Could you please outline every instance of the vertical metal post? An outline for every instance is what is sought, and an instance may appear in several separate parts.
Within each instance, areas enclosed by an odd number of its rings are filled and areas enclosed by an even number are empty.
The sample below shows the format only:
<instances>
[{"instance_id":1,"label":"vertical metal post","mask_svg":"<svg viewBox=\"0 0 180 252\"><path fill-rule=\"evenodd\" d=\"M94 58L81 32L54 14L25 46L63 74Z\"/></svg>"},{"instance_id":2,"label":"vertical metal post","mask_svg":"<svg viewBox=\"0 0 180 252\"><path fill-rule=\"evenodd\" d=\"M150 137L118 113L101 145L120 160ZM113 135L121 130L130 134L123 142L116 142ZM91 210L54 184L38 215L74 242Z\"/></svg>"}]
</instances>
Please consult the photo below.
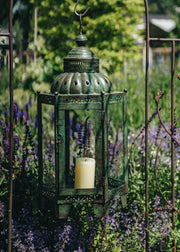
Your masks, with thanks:
<instances>
[{"instance_id":1,"label":"vertical metal post","mask_svg":"<svg viewBox=\"0 0 180 252\"><path fill-rule=\"evenodd\" d=\"M172 41L172 45L171 60L171 136L172 134L171 141L171 199L173 208L172 213L172 228L175 229L175 210L174 212L175 204L175 192L174 175L174 149L175 149L173 137L174 137L174 81L175 63L175 41ZM177 242L173 241L173 252L176 252L176 243Z\"/></svg>"},{"instance_id":2,"label":"vertical metal post","mask_svg":"<svg viewBox=\"0 0 180 252\"><path fill-rule=\"evenodd\" d=\"M70 162L70 127L69 118L70 120L69 114L69 110L65 110L65 172L66 186L68 183L69 172Z\"/></svg>"},{"instance_id":3,"label":"vertical metal post","mask_svg":"<svg viewBox=\"0 0 180 252\"><path fill-rule=\"evenodd\" d=\"M36 64L37 54L37 23L38 15L38 11L37 6L34 11L34 64Z\"/></svg>"},{"instance_id":4,"label":"vertical metal post","mask_svg":"<svg viewBox=\"0 0 180 252\"><path fill-rule=\"evenodd\" d=\"M105 128L105 99L104 95L105 95L103 91L101 94L102 99L102 103L101 120L101 125L102 129L101 127L102 133L102 152L101 150L102 158L102 167L103 183L103 189L104 193L103 191L104 199L103 197L104 203L105 206L106 200L107 183L106 179L107 167L107 165L106 167L107 163L105 157L105 143L106 145L105 140L106 142L105 133L106 135Z\"/></svg>"},{"instance_id":5,"label":"vertical metal post","mask_svg":"<svg viewBox=\"0 0 180 252\"><path fill-rule=\"evenodd\" d=\"M38 194L39 198L38 200L40 209L42 206L42 192L43 174L43 157L42 150L43 152L42 141L42 104L40 100L40 93L38 90L37 97L37 104L38 122L38 179L39 177L38 181L39 185L38 184L39 196Z\"/></svg>"},{"instance_id":6,"label":"vertical metal post","mask_svg":"<svg viewBox=\"0 0 180 252\"><path fill-rule=\"evenodd\" d=\"M11 242L12 242L11 238L12 234L12 209L13 189L13 182L12 178L13 168L13 43L12 24L12 14L13 4L13 0L10 0L9 22L9 44L10 60L9 64L10 68L10 72L9 70L10 76L10 127L9 144L10 148L9 149L9 206L8 233L8 252L11 252L11 248L12 246Z\"/></svg>"},{"instance_id":7,"label":"vertical metal post","mask_svg":"<svg viewBox=\"0 0 180 252\"><path fill-rule=\"evenodd\" d=\"M145 86L145 219L146 237L146 241L145 248L146 252L149 251L149 231L148 233L149 226L148 213L149 215L148 203L149 199L148 192L148 87L149 69L149 17L148 4L147 0L144 0L146 13L146 67Z\"/></svg>"},{"instance_id":8,"label":"vertical metal post","mask_svg":"<svg viewBox=\"0 0 180 252\"><path fill-rule=\"evenodd\" d=\"M128 136L127 129L127 89L124 89L124 95L125 93L123 100L123 156L124 172L123 170L125 184L126 188L126 192L128 189L128 167L127 169L128 163L128 145L127 134Z\"/></svg>"},{"instance_id":9,"label":"vertical metal post","mask_svg":"<svg viewBox=\"0 0 180 252\"><path fill-rule=\"evenodd\" d=\"M56 181L55 180L56 186L56 193L58 196L60 191L59 184L59 164L60 166L59 161L59 146L58 141L56 141L58 133L58 128L57 130L58 126L58 94L56 91L54 94L55 98L54 109L54 117L55 125L54 132L55 148L55 171L56 177L55 175Z\"/></svg>"}]
</instances>

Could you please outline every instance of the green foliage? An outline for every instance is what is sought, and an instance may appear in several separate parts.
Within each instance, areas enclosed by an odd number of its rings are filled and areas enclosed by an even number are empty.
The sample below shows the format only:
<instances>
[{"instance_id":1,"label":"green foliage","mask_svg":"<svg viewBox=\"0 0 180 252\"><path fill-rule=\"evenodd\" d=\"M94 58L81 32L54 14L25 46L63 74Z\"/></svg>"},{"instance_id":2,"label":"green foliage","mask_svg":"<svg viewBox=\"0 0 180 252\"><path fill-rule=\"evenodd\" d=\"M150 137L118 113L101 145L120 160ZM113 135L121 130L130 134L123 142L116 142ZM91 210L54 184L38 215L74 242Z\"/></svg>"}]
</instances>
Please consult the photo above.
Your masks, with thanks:
<instances>
[{"instance_id":1,"label":"green foliage","mask_svg":"<svg viewBox=\"0 0 180 252\"><path fill-rule=\"evenodd\" d=\"M180 5L180 1L178 0L171 0L173 1L165 0L150 0L148 1L149 5L150 12L154 13L163 14L172 14L174 13L174 9L175 7Z\"/></svg>"},{"instance_id":2,"label":"green foliage","mask_svg":"<svg viewBox=\"0 0 180 252\"><path fill-rule=\"evenodd\" d=\"M36 102L37 102L36 96L30 91L28 90L23 90L22 88L18 88L14 90L13 95L14 102L19 104L17 105L19 105L21 109L25 109L25 105L28 101L31 96L32 100L32 105L30 113L30 115L33 119L35 115L37 110ZM0 94L0 99L1 103L0 106L0 111L2 115L5 109L5 108L9 108L9 91L7 88L6 90L1 96Z\"/></svg>"},{"instance_id":3,"label":"green foliage","mask_svg":"<svg viewBox=\"0 0 180 252\"><path fill-rule=\"evenodd\" d=\"M94 216L95 218L94 213L92 205L90 203L86 204L74 203L72 207L72 212L70 218L71 216L73 221L78 227L78 235L81 242L86 249L86 251L89 251L90 247L90 244L86 241L88 241L91 236L93 242L93 232L97 232L95 231L98 227L98 223L96 222L92 223Z\"/></svg>"},{"instance_id":4,"label":"green foliage","mask_svg":"<svg viewBox=\"0 0 180 252\"><path fill-rule=\"evenodd\" d=\"M105 226L102 219L98 228L97 235L94 240L93 249L93 251L97 252L100 251L107 251L111 252L120 251L122 250L116 250L117 248L116 245L118 241L118 233L113 232L113 229L110 224L109 226L107 223Z\"/></svg>"},{"instance_id":5,"label":"green foliage","mask_svg":"<svg viewBox=\"0 0 180 252\"><path fill-rule=\"evenodd\" d=\"M8 192L8 183L7 179L8 175L8 169L3 167L2 167L1 171L0 184L0 189L1 187L0 193L0 197L3 198L3 196L7 196Z\"/></svg>"},{"instance_id":6,"label":"green foliage","mask_svg":"<svg viewBox=\"0 0 180 252\"><path fill-rule=\"evenodd\" d=\"M36 63L31 59L29 63L23 63L22 59L17 56L16 56L14 60L16 64L16 66L14 72L14 84L15 88L21 87L25 90L29 90L36 93L38 91L45 92L49 92L50 88L50 86L49 79L53 72L53 67L50 61L44 61L42 57L39 56L36 60ZM41 50L45 45L44 39L40 36L39 35L37 42L37 50ZM34 43L30 42L28 46L28 50L29 56L27 57L31 57L32 54L33 56L34 48Z\"/></svg>"},{"instance_id":7,"label":"green foliage","mask_svg":"<svg viewBox=\"0 0 180 252\"><path fill-rule=\"evenodd\" d=\"M4 93L5 91L9 86L9 70L5 67L1 70L0 75L0 82L1 86L0 91L0 95Z\"/></svg>"},{"instance_id":8,"label":"green foliage","mask_svg":"<svg viewBox=\"0 0 180 252\"><path fill-rule=\"evenodd\" d=\"M96 56L100 57L103 71L111 75L114 85L114 90L119 90L128 89L128 127L137 130L144 124L144 75L141 64L134 64L140 55L133 36L135 29L143 10L142 1L122 0L105 1L89 0L84 4L80 3L78 6L78 12L83 11L89 6L91 7L87 17L83 18L84 32L88 38L88 46L92 48ZM26 65L20 63L15 70L15 87L22 85L25 90L19 89L14 90L14 100L22 107L31 95L33 99L33 106L30 111L33 119L35 118L36 110L36 91L39 90L43 92L50 90L49 82L62 70L63 62L63 57L76 45L73 41L78 33L79 24L78 18L73 15L74 2L70 0L59 3L57 1L31 0L32 3L41 6L39 10L39 26L42 37L39 37L38 48L39 57L35 66L33 63ZM91 219L87 218L87 214L94 217L91 205L82 205L74 204L74 210L73 214L74 222L79 228L79 236L83 245L87 248L91 245L92 251L144 251L140 242L137 238L139 231L136 225L131 225L130 233L124 233L124 243L118 244L121 228L115 231L112 225L102 220L97 224L96 222L93 227L97 232L94 240L92 244L86 244L88 239L92 234L88 226L92 226ZM130 219L143 215L141 221L144 220L145 205L144 160L144 151L143 147L144 135L142 133L135 143L130 143L130 153L129 162L130 176L127 213ZM170 161L169 140L166 139L166 149L157 152L158 145L150 141L149 152L149 197L150 219L153 223L153 215L151 211L154 209L153 202L155 195L159 194L155 181L154 170L156 155L158 158L158 164L157 169L158 181L165 196L169 201L171 197L170 186ZM165 96L160 102L162 108L163 121L170 122L170 70L159 64L150 70L149 97L149 114L155 111L155 104L154 99L158 90L165 92ZM32 168L27 170L24 177L21 176L22 170L19 164L20 160L16 160L15 171L15 201L23 205L21 196L33 200L33 212L37 211L36 201L37 197L38 176L36 168L32 161L28 165ZM162 236L165 234L155 230L153 225L149 228L150 238L150 242L155 251L159 249L159 242L165 240L167 245L166 250L171 252L172 241L176 239L177 243L180 239L179 233L180 221L176 216L176 223L177 229L172 230L171 226L167 224L167 228L171 235L166 239ZM9 101L9 91L5 89L8 85L8 76L6 72L3 75L0 99L1 103L0 112L3 113L4 107L8 107ZM49 113L50 107L45 108L43 127L45 131L44 144L47 142L49 135L52 137L54 133L51 125L45 123L50 121ZM8 171L7 167L3 167L1 171L3 175L0 180L1 191L0 196L4 198L7 194L7 183ZM122 68L123 59L126 59L128 63L128 73L123 80L119 74ZM178 95L180 90L178 86L178 79L175 83L176 98L175 99L176 115L180 115ZM176 191L179 191L179 177L178 170L179 160L176 159L175 182ZM21 136L22 143L25 135L24 128L18 125L14 129L14 133ZM137 212L134 211L134 216L131 211L134 199L138 206ZM158 120L156 119L151 129L156 128L154 135L157 133ZM51 165L51 159L47 165L47 173L52 172ZM129 135L133 141L137 134L136 130ZM114 111L114 119L116 120L119 116L118 111ZM177 199L177 207L180 207L180 199ZM31 43L28 48L33 51L33 46ZM166 203L161 199L162 207ZM37 136L34 129L33 134L35 136L34 140Z\"/></svg>"},{"instance_id":9,"label":"green foliage","mask_svg":"<svg viewBox=\"0 0 180 252\"><path fill-rule=\"evenodd\" d=\"M137 24L141 23L141 19L144 9L142 0L135 1L131 0L127 1L123 0L106 1L88 0L90 1L80 2L77 8L77 12L83 12L90 6L87 16L83 18L83 31L86 35L88 39L87 46L91 48L97 57L101 58L102 71L110 74L114 73L118 75L122 67L124 58L128 60L140 58L139 47L135 44L136 40L133 35L138 34L136 27ZM63 59L72 48L77 46L73 42L79 31L79 18L74 13L74 9L75 3L71 0L66 1L59 3L55 1L31 1L38 6L41 6L38 11L38 23L39 31L46 41L46 45L40 52L46 60L52 62L54 73L56 76L62 69L63 63Z\"/></svg>"},{"instance_id":10,"label":"green foliage","mask_svg":"<svg viewBox=\"0 0 180 252\"><path fill-rule=\"evenodd\" d=\"M17 56L21 51L22 53L22 47L23 35L23 31L19 20L17 20L14 25L13 28L14 33L15 31L16 36L15 36L16 52Z\"/></svg>"},{"instance_id":11,"label":"green foliage","mask_svg":"<svg viewBox=\"0 0 180 252\"><path fill-rule=\"evenodd\" d=\"M144 124L145 118L145 73L141 62L134 64L134 66L128 63L127 67L129 72L126 77L127 78L121 79L111 75L113 86L113 90L121 91L127 88L127 111L128 115L127 119L129 128L138 129ZM163 108L161 112L162 117L164 122L170 122L171 118L171 74L170 65L162 59L161 55L158 55L156 62L154 59L152 66L149 70L148 100L148 112L150 117L156 109L155 97L157 94L158 89L164 93L164 97L159 101L159 106ZM180 90L179 85L179 81L176 77L178 73L179 66L179 62L177 60L176 65L175 74L175 82L174 86L175 92L175 116L178 120L180 113L179 100ZM114 117L118 117L121 112L120 110L117 116L117 112ZM179 128L179 119L177 125Z\"/></svg>"},{"instance_id":12,"label":"green foliage","mask_svg":"<svg viewBox=\"0 0 180 252\"><path fill-rule=\"evenodd\" d=\"M167 252L171 252L172 250L172 245L175 240L177 246L179 245L180 237L180 235L179 228L172 229L171 225L167 225L167 230L168 228L171 235L168 238L164 239L166 240L166 246L165 248ZM161 248L163 247L163 234L157 233L159 232L154 232L154 230L149 230L150 236L150 241L149 241L153 248L153 251L164 251L161 249L162 250L159 250L160 246ZM160 241L160 245L159 247L157 244L157 240Z\"/></svg>"},{"instance_id":13,"label":"green foliage","mask_svg":"<svg viewBox=\"0 0 180 252\"><path fill-rule=\"evenodd\" d=\"M50 74L51 70L51 66L46 66L42 58L38 58L35 66L34 62L30 62L30 64L20 64L15 70L15 74L16 82L18 82L20 86L24 88L24 90L31 90L31 91L36 93L38 91L45 92L49 92L50 88L50 84L44 81L46 72L47 73ZM48 65L48 61L46 64Z\"/></svg>"}]
</instances>

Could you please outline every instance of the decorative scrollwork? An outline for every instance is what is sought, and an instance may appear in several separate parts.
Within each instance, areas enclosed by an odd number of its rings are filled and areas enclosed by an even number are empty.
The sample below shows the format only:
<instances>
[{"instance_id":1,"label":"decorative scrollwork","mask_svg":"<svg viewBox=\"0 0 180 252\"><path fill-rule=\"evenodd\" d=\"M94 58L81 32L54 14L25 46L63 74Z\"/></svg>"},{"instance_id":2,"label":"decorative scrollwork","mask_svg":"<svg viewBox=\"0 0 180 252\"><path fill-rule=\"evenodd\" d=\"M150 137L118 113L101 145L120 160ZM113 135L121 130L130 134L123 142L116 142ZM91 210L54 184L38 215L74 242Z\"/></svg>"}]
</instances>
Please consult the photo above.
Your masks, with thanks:
<instances>
[{"instance_id":1,"label":"decorative scrollwork","mask_svg":"<svg viewBox=\"0 0 180 252\"><path fill-rule=\"evenodd\" d=\"M70 195L64 198L63 200L68 201L66 202L81 203L94 202L94 200L98 198L98 195L96 194L92 194L94 195Z\"/></svg>"},{"instance_id":2,"label":"decorative scrollwork","mask_svg":"<svg viewBox=\"0 0 180 252\"><path fill-rule=\"evenodd\" d=\"M49 104L53 105L55 100L54 97L54 95L50 95L42 94L40 96L40 101L45 104Z\"/></svg>"},{"instance_id":3,"label":"decorative scrollwork","mask_svg":"<svg viewBox=\"0 0 180 252\"><path fill-rule=\"evenodd\" d=\"M108 185L111 187L115 188L121 185L121 181L120 180L109 177L108 178Z\"/></svg>"},{"instance_id":4,"label":"decorative scrollwork","mask_svg":"<svg viewBox=\"0 0 180 252\"><path fill-rule=\"evenodd\" d=\"M44 191L43 189L42 194L43 196L47 198L52 199L55 197L55 192L49 191Z\"/></svg>"},{"instance_id":5,"label":"decorative scrollwork","mask_svg":"<svg viewBox=\"0 0 180 252\"><path fill-rule=\"evenodd\" d=\"M117 94L119 95L115 94L114 96L113 92L111 96L110 95L109 103L115 103L122 102L123 95L121 94Z\"/></svg>"},{"instance_id":6,"label":"decorative scrollwork","mask_svg":"<svg viewBox=\"0 0 180 252\"><path fill-rule=\"evenodd\" d=\"M79 104L85 104L98 102L98 97L90 96L83 97L81 96L82 97L78 96L70 96L67 98L68 97L63 97L62 99L62 103L66 103Z\"/></svg>"},{"instance_id":7,"label":"decorative scrollwork","mask_svg":"<svg viewBox=\"0 0 180 252\"><path fill-rule=\"evenodd\" d=\"M60 134L57 134L57 136L56 143L63 144L64 142L64 140L62 134L58 133Z\"/></svg>"}]
</instances>

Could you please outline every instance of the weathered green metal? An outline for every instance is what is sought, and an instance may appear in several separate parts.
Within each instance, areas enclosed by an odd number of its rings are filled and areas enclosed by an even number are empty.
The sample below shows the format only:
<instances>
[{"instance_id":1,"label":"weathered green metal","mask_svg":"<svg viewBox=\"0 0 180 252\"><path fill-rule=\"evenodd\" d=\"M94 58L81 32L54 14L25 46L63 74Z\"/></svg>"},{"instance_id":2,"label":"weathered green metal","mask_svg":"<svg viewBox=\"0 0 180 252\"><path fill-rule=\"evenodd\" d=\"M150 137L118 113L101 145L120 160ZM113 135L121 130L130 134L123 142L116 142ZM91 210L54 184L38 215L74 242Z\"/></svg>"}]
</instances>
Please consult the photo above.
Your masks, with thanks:
<instances>
[{"instance_id":1,"label":"weathered green metal","mask_svg":"<svg viewBox=\"0 0 180 252\"><path fill-rule=\"evenodd\" d=\"M64 59L64 72L81 72L79 73L87 72L85 73L94 72L99 72L99 60L90 49L85 47L87 40L86 36L85 36L81 34L75 38L77 39L75 40L78 46L78 47L72 49L69 53Z\"/></svg>"},{"instance_id":2,"label":"weathered green metal","mask_svg":"<svg viewBox=\"0 0 180 252\"><path fill-rule=\"evenodd\" d=\"M40 92L38 92L37 101L38 107L37 105L38 121L38 162L39 164L38 169L39 167L38 172L39 188L39 197L38 201L41 208L42 203L41 201L42 197L42 193L43 189L42 190L43 182L42 184L43 178L43 165L42 146L42 103L40 99Z\"/></svg>"},{"instance_id":3,"label":"weathered green metal","mask_svg":"<svg viewBox=\"0 0 180 252\"><path fill-rule=\"evenodd\" d=\"M80 34L76 39L78 47L71 50L69 54L64 59L64 73L61 73L55 80L52 85L51 90L52 93L57 92L60 94L89 94L105 92L110 92L112 84L108 77L103 74L99 73L99 59L95 57L92 51L84 46L87 40L87 39L84 35Z\"/></svg>"},{"instance_id":4,"label":"weathered green metal","mask_svg":"<svg viewBox=\"0 0 180 252\"><path fill-rule=\"evenodd\" d=\"M42 182L43 178L42 141L42 122L38 123L40 136L39 139L39 147L40 175L39 173L41 194L43 198L55 205L56 213L59 218L67 218L70 213L71 209L73 203L87 203L91 202L94 208L94 211L97 216L102 216L107 213L110 201L118 194L118 195L122 196L122 202L126 202L126 196L128 188L128 178L127 155L127 94L126 90L123 92L116 92L85 95L67 95L55 93L56 94L38 94L38 103L39 113L41 113L41 104L48 104L54 106L55 118L55 136L56 182L56 192L51 192L44 187ZM95 120L96 142L95 141L96 147L96 174L95 183L96 187L93 189L75 189L73 180L69 175L69 155L70 157L69 148L69 128L68 124L69 120L69 110L80 110L89 109L94 111ZM112 104L119 104L123 112L123 157L124 161L123 176L119 181L112 178L108 177L107 173L108 165L107 134L107 126L108 116L107 114L108 106ZM39 118L42 120L41 115Z\"/></svg>"},{"instance_id":5,"label":"weathered green metal","mask_svg":"<svg viewBox=\"0 0 180 252\"><path fill-rule=\"evenodd\" d=\"M123 112L123 142L124 142L123 149L123 160L124 164L123 177L124 182L128 190L128 176L129 178L128 171L128 147L127 149L128 145L128 140L127 123L127 96L126 94L123 98L123 108L122 106ZM125 89L124 92L127 93L127 89Z\"/></svg>"},{"instance_id":6,"label":"weathered green metal","mask_svg":"<svg viewBox=\"0 0 180 252\"><path fill-rule=\"evenodd\" d=\"M128 187L127 146L127 91L121 92L111 92L112 84L108 77L99 72L99 59L95 57L92 51L85 46L87 39L82 33L82 17L87 11L82 14L77 14L80 18L80 34L76 39L78 47L72 49L64 60L64 72L57 76L51 87L51 92L48 94L38 94L39 134L39 150L39 185L41 198L46 199L45 204L49 204L56 209L56 213L59 218L67 218L70 214L73 203L92 203L96 215L100 217L106 214L111 201L117 194L121 196L123 205L125 204ZM69 132L70 128L69 123L70 111L77 111L88 110L92 110L94 119L95 149L95 188L91 189L75 189L73 177L70 174L70 140ZM51 191L43 185L43 161L42 138L42 104L54 105L55 123L55 163L56 191ZM123 148L123 170L122 175L119 179L115 179L109 176L108 169L109 158L108 149L108 134L107 129L108 119L108 109L111 104L116 104L122 108Z\"/></svg>"}]
</instances>

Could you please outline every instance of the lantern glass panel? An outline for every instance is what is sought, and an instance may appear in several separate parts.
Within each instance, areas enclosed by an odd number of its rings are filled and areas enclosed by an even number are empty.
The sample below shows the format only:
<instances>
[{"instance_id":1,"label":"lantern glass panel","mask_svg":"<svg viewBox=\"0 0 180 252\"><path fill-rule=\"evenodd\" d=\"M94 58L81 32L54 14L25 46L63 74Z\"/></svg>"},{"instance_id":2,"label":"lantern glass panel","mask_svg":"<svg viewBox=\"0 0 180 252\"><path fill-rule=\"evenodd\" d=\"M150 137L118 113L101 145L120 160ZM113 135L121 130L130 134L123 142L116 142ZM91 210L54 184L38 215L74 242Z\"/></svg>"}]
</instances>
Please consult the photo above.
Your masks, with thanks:
<instances>
[{"instance_id":1,"label":"lantern glass panel","mask_svg":"<svg viewBox=\"0 0 180 252\"><path fill-rule=\"evenodd\" d=\"M43 187L50 191L56 192L55 191L55 156L54 127L54 111L53 106L50 106L46 104L42 104L43 115L42 122L42 134L43 162Z\"/></svg>"},{"instance_id":2,"label":"lantern glass panel","mask_svg":"<svg viewBox=\"0 0 180 252\"><path fill-rule=\"evenodd\" d=\"M108 108L108 112L109 118L108 116L107 130L108 138L107 136L108 142L108 177L119 180L123 180L123 173L124 167L123 158L123 117L121 111L123 109L121 109L119 104L109 104Z\"/></svg>"},{"instance_id":3,"label":"lantern glass panel","mask_svg":"<svg viewBox=\"0 0 180 252\"><path fill-rule=\"evenodd\" d=\"M65 172L66 176L67 176L65 179L67 188L74 188L75 184L75 174L76 160L79 158L85 158L83 157L91 158L95 159L96 154L95 153L95 111L91 110L73 110L69 111L69 142L66 143L67 150L66 151L70 153L67 157L67 165L66 169L69 172ZM61 166L60 164L60 168L61 170Z\"/></svg>"}]
</instances>

